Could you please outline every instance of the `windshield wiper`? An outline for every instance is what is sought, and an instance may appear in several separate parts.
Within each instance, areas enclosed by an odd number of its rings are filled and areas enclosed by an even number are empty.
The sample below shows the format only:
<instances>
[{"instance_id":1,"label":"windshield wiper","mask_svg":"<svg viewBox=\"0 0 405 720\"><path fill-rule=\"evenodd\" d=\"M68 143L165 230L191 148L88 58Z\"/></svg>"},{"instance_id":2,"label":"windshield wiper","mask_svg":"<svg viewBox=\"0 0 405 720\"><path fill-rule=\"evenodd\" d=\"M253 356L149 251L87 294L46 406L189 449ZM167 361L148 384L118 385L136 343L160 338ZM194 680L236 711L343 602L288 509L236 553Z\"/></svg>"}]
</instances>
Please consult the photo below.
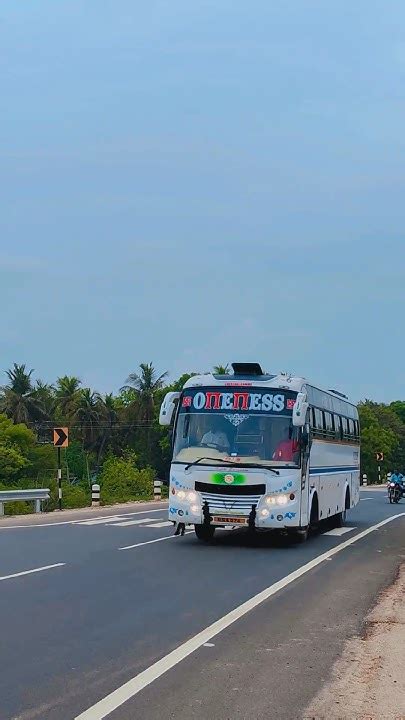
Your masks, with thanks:
<instances>
[{"instance_id":1,"label":"windshield wiper","mask_svg":"<svg viewBox=\"0 0 405 720\"><path fill-rule=\"evenodd\" d=\"M202 461L205 460L216 462L223 465L231 465L235 467L242 467L247 468L251 467L256 469L265 469L269 470L275 474L280 475L279 471L268 465L264 465L257 463L238 463L227 460L225 461L218 458L205 457L201 457L185 466L185 470L188 470L189 468L198 464Z\"/></svg>"},{"instance_id":2,"label":"windshield wiper","mask_svg":"<svg viewBox=\"0 0 405 720\"><path fill-rule=\"evenodd\" d=\"M201 457L197 459L197 460L190 463L185 466L185 470L187 470L191 467L198 464L202 461L204 460L208 460L212 462L218 462L221 464L225 464L222 460L218 458L205 457Z\"/></svg>"}]
</instances>

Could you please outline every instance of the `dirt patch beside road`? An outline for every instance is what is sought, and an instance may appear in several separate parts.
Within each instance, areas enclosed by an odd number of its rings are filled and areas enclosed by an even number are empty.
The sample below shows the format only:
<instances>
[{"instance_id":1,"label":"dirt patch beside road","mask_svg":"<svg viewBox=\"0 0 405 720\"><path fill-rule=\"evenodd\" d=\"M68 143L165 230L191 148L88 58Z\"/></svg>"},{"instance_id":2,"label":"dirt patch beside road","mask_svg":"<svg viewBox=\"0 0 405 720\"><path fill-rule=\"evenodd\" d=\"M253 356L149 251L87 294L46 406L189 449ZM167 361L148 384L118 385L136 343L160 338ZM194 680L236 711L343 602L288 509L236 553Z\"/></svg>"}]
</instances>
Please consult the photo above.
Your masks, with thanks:
<instances>
[{"instance_id":1,"label":"dirt patch beside road","mask_svg":"<svg viewBox=\"0 0 405 720\"><path fill-rule=\"evenodd\" d=\"M380 595L376 605L367 617L364 636L351 639L347 642L342 655L333 667L331 679L309 706L304 716L306 720L405 720L405 563L400 569L394 583Z\"/></svg>"}]
</instances>

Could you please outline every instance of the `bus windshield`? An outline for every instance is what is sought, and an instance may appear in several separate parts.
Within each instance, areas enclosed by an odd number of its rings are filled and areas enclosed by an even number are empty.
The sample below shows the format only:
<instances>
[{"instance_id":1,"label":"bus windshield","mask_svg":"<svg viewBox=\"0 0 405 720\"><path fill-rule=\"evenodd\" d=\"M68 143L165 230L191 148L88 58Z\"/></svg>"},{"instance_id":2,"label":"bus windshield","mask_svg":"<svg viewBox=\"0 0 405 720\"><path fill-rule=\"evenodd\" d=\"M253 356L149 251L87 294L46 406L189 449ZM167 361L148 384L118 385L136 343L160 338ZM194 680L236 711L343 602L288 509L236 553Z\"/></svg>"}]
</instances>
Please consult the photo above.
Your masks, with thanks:
<instances>
[{"instance_id":1,"label":"bus windshield","mask_svg":"<svg viewBox=\"0 0 405 720\"><path fill-rule=\"evenodd\" d=\"M292 412L296 393L256 388L248 389L242 388L219 388L187 389L181 397L176 427L173 458L173 462L190 463L207 456L230 461L268 465L298 467L300 454L297 429L292 426ZM202 460L201 464L209 464L210 460Z\"/></svg>"}]
</instances>

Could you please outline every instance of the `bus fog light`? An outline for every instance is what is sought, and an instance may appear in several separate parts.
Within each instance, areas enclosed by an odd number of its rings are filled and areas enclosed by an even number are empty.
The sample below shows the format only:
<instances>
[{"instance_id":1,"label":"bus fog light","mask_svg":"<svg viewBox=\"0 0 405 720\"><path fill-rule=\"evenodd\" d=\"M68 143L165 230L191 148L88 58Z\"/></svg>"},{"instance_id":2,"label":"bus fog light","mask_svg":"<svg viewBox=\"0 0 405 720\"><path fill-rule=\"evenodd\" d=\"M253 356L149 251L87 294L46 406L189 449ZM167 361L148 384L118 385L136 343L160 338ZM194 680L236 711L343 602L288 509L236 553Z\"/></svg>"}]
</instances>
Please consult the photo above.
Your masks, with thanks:
<instances>
[{"instance_id":1,"label":"bus fog light","mask_svg":"<svg viewBox=\"0 0 405 720\"><path fill-rule=\"evenodd\" d=\"M193 513L197 513L200 509L198 505L191 505L190 509Z\"/></svg>"},{"instance_id":2,"label":"bus fog light","mask_svg":"<svg viewBox=\"0 0 405 720\"><path fill-rule=\"evenodd\" d=\"M260 514L263 518L267 518L269 515L269 510L266 509L262 509L260 512Z\"/></svg>"},{"instance_id":3,"label":"bus fog light","mask_svg":"<svg viewBox=\"0 0 405 720\"><path fill-rule=\"evenodd\" d=\"M277 497L277 504L280 505L286 505L288 502L288 496L286 495L281 495Z\"/></svg>"},{"instance_id":4,"label":"bus fog light","mask_svg":"<svg viewBox=\"0 0 405 720\"><path fill-rule=\"evenodd\" d=\"M266 504L271 505L275 505L276 503L276 498L274 497L270 497L270 496L266 498Z\"/></svg>"},{"instance_id":5,"label":"bus fog light","mask_svg":"<svg viewBox=\"0 0 405 720\"><path fill-rule=\"evenodd\" d=\"M184 490L179 490L177 494L178 498L181 500L185 499L186 495L186 494Z\"/></svg>"}]
</instances>

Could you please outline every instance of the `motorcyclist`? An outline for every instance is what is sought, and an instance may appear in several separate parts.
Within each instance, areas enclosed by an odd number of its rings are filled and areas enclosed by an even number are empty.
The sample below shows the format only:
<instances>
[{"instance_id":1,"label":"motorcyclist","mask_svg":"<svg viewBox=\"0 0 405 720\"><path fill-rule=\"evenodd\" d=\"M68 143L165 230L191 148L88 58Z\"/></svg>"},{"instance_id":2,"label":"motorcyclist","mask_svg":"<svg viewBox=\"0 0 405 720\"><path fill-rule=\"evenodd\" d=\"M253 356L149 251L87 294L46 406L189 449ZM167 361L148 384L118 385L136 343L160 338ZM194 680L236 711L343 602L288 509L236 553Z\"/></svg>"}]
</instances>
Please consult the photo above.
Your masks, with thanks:
<instances>
[{"instance_id":1,"label":"motorcyclist","mask_svg":"<svg viewBox=\"0 0 405 720\"><path fill-rule=\"evenodd\" d=\"M391 474L390 481L392 483L394 483L399 486L400 489L402 493L405 493L405 483L404 485L405 480L404 475L397 470L396 470Z\"/></svg>"}]
</instances>

